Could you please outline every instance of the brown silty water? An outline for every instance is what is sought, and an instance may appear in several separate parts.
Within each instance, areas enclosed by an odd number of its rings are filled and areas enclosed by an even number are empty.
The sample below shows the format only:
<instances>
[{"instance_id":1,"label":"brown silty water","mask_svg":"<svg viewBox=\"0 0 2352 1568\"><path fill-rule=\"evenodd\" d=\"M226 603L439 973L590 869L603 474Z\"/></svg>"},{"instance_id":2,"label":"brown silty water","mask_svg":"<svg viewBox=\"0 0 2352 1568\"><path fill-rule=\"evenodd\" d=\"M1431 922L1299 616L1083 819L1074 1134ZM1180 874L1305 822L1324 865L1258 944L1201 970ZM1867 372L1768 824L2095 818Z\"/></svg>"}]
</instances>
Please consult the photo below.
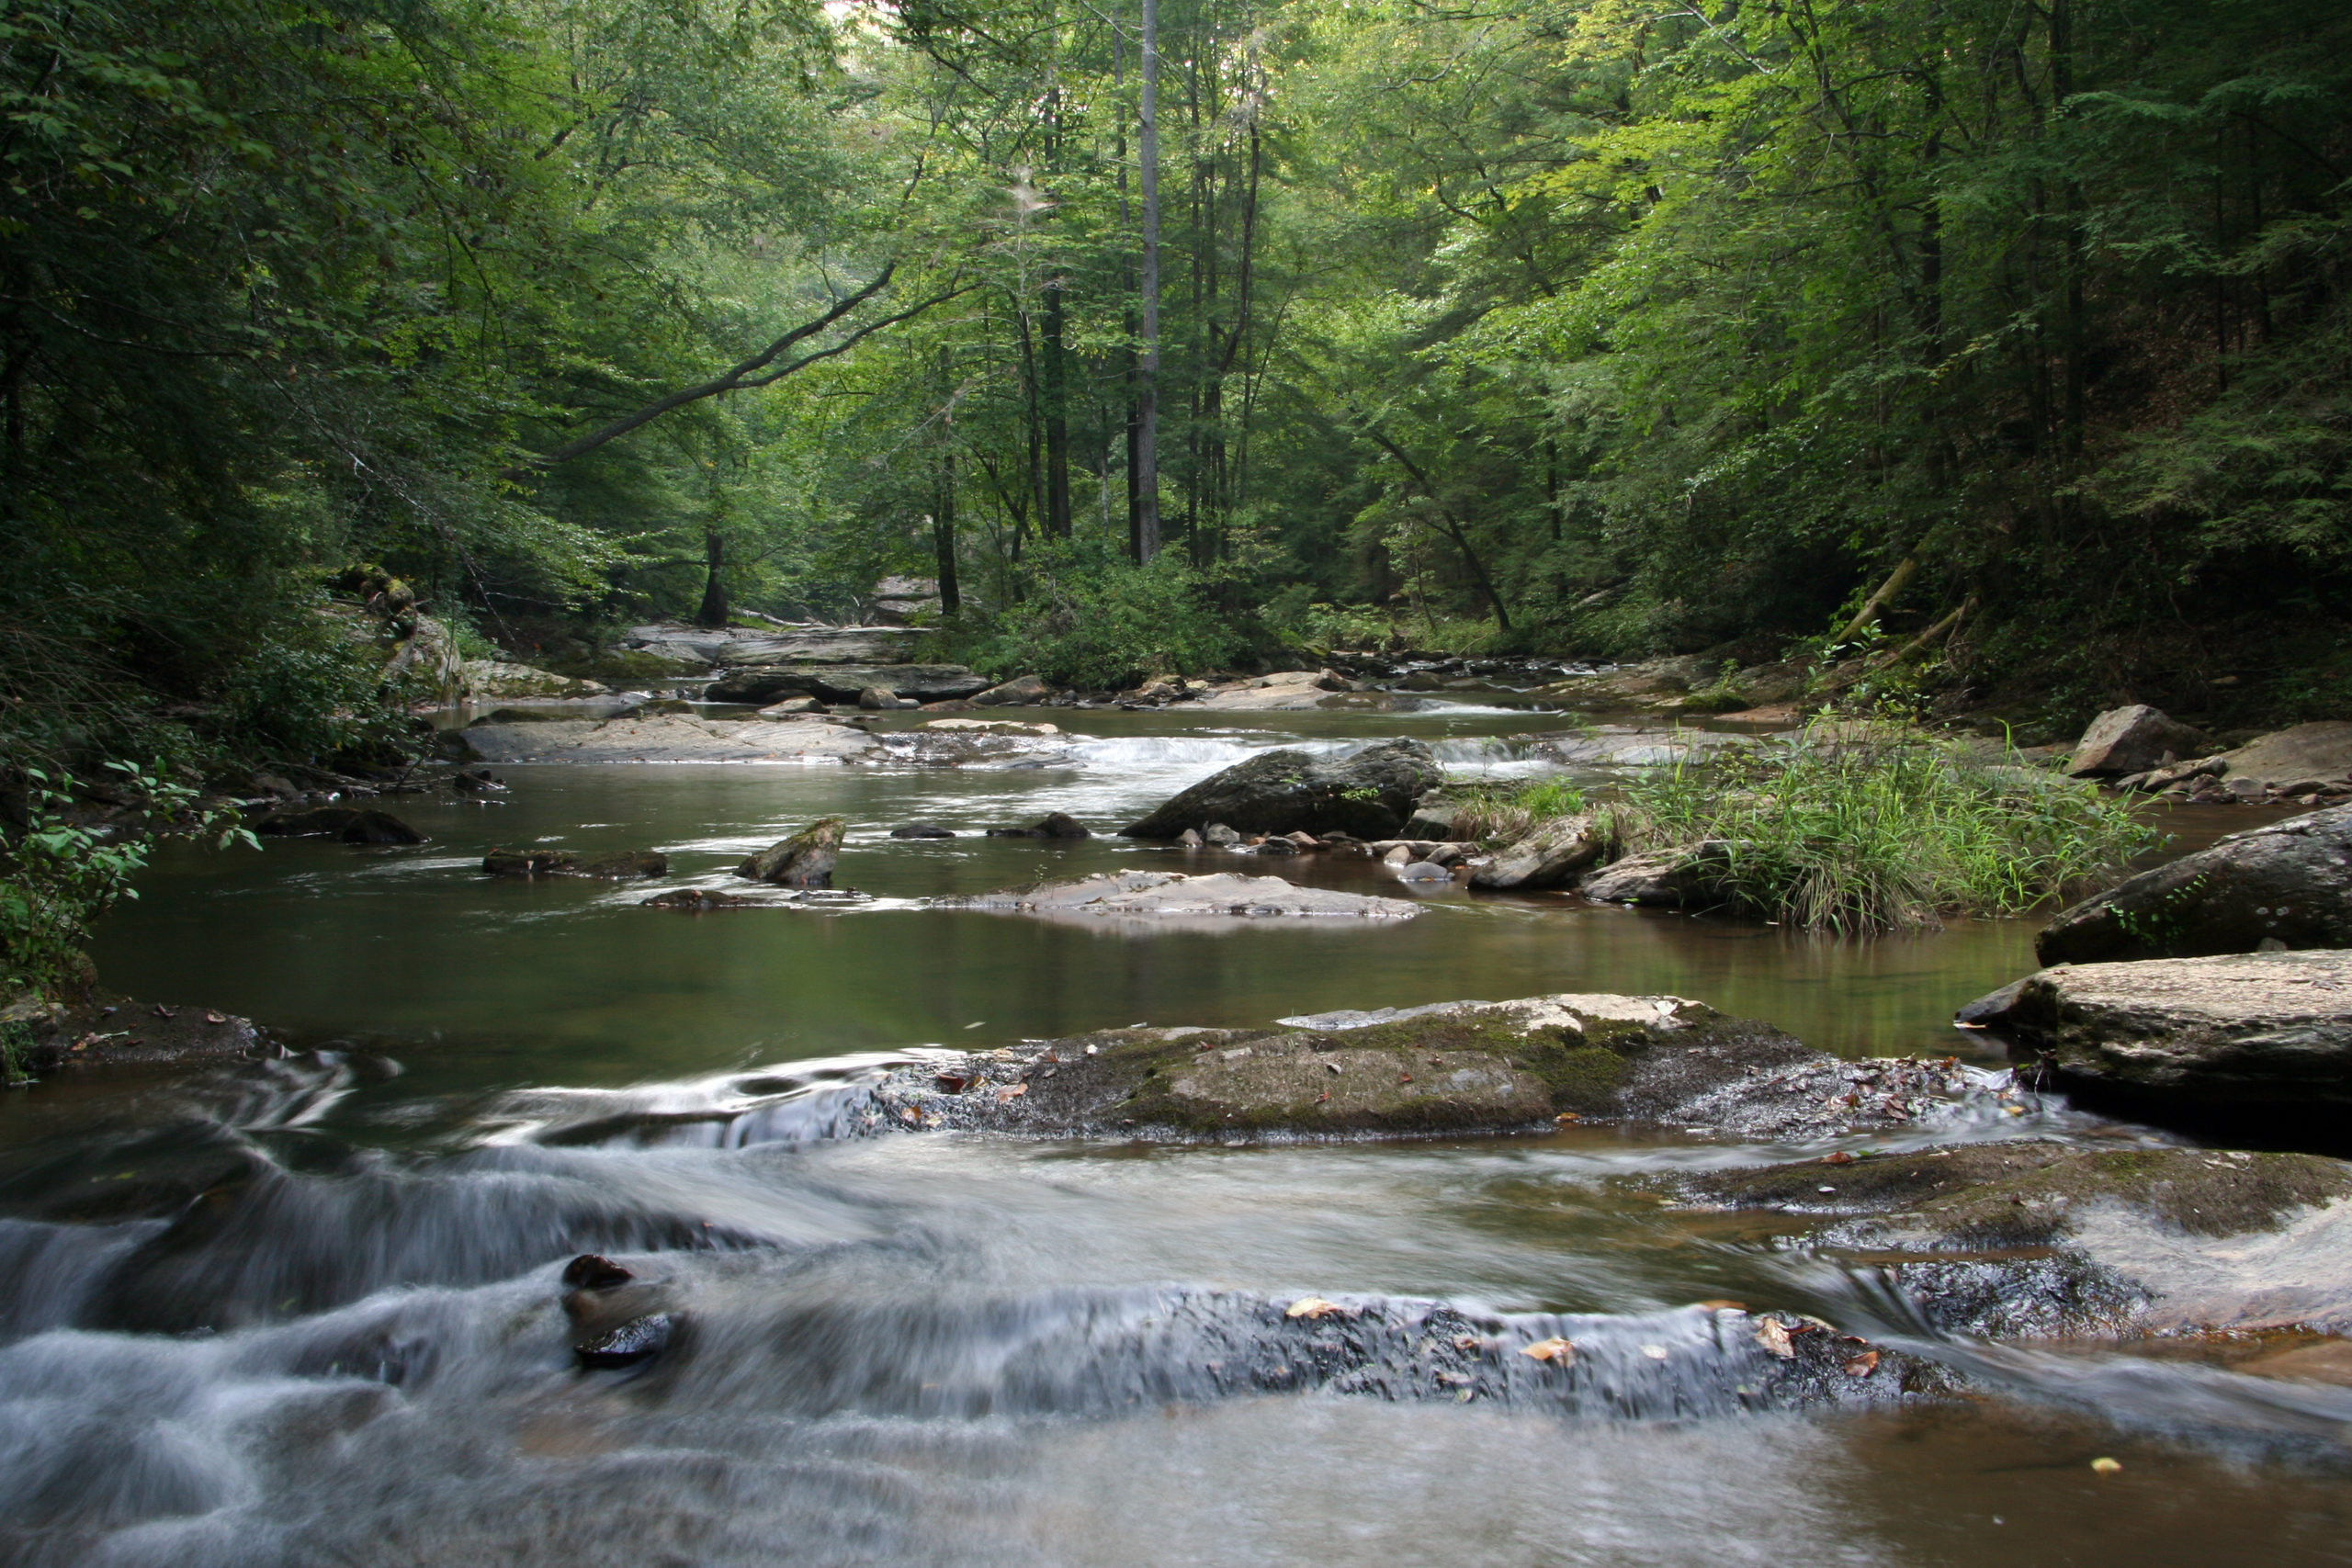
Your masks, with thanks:
<instances>
[{"instance_id":1,"label":"brown silty water","mask_svg":"<svg viewBox=\"0 0 2352 1568\"><path fill-rule=\"evenodd\" d=\"M1934 935L1838 943L1747 924L1402 886L1374 863L1314 857L1230 866L1107 836L1067 844L974 836L1065 809L1102 832L1255 749L1419 734L1459 771L1521 771L1545 716L1457 709L1409 716L1053 714L1082 736L1045 767L920 771L772 766L513 766L501 803L398 802L431 842L391 852L287 841L258 854L167 854L101 935L110 986L251 1013L303 1047L285 1061L169 1081L128 1077L47 1086L0 1103L0 1543L28 1563L803 1562L2184 1563L2345 1561L2346 1391L2251 1375L2199 1347L1985 1351L1927 1336L1857 1260L1787 1243L1792 1219L1672 1209L1638 1178L1813 1152L1613 1130L1391 1145L1143 1145L1118 1140L827 1136L831 1099L917 1045L986 1046L1142 1021L1238 1026L1311 1011L1573 990L1682 994L1848 1055L1968 1053L1952 1008L2030 967L2030 922L1959 922ZM1219 1364L1256 1312L1312 1292L1408 1317L1435 1303L1577 1342L1582 1371L1499 1397L1397 1397L1397 1385L1267 1376L1238 1389ZM1142 866L1247 870L1422 900L1419 918L1137 934L918 906L1047 875ZM733 861L818 816L850 819L839 880L877 896L858 908L680 916L638 907L648 888L481 877L490 846L666 850L676 884L724 886ZM1978 1394L1864 1413L1759 1407L1703 1301L1796 1309L1968 1369ZM580 1372L571 1363L555 1275L582 1250L616 1255L681 1303L691 1333L646 1370ZM2000 1132L2067 1140L2154 1136L2051 1105ZM2256 820L2222 810L2172 818L2192 843ZM889 827L922 818L956 829L955 840L890 840Z\"/></svg>"}]
</instances>

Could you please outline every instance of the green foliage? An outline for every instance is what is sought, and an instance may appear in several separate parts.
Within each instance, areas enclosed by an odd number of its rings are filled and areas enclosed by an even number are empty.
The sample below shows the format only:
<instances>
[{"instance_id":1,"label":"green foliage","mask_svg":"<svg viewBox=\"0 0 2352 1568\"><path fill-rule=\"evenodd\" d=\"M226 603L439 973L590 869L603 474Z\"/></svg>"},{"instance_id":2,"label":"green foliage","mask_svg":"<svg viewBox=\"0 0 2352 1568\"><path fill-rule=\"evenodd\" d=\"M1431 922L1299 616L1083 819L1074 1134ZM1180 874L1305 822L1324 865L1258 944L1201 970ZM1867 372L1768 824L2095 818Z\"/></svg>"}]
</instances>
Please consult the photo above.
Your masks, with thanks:
<instances>
[{"instance_id":1,"label":"green foliage","mask_svg":"<svg viewBox=\"0 0 2352 1568\"><path fill-rule=\"evenodd\" d=\"M1230 665L1249 654L1252 643L1243 618L1219 608L1216 576L1199 572L1171 553L1141 569L1097 552L1091 559L1071 552L1042 564L1026 599L940 635L941 649L993 675L1035 672L1058 684L1091 690L1117 690L1157 674L1193 674Z\"/></svg>"},{"instance_id":2,"label":"green foliage","mask_svg":"<svg viewBox=\"0 0 2352 1568\"><path fill-rule=\"evenodd\" d=\"M1846 934L1932 926L1948 914L2014 915L2116 870L2161 840L2159 835L2090 784L2063 780L2008 753L1989 761L1962 747L1894 726L1858 735L1814 728L1794 741L1730 752L1710 765L1677 765L1630 787L1625 834L1629 848L1715 846L1706 865L1734 902L1794 927Z\"/></svg>"},{"instance_id":3,"label":"green foliage","mask_svg":"<svg viewBox=\"0 0 2352 1568\"><path fill-rule=\"evenodd\" d=\"M0 840L0 1001L26 994L53 996L87 987L88 964L84 954L91 922L122 898L137 897L130 879L146 864L153 844L160 837L210 837L220 849L238 842L259 847L232 810L198 808L196 789L169 776L160 764L152 769L119 761L106 764L115 777L106 791L127 802L127 815L105 827L88 825L75 808L74 778L28 767L25 825Z\"/></svg>"},{"instance_id":4,"label":"green foliage","mask_svg":"<svg viewBox=\"0 0 2352 1568\"><path fill-rule=\"evenodd\" d=\"M1539 823L1551 818L1585 814L1590 807L1586 790L1554 776L1506 781L1487 781L1453 787L1449 793L1457 809L1456 837L1503 842L1520 838Z\"/></svg>"}]
</instances>

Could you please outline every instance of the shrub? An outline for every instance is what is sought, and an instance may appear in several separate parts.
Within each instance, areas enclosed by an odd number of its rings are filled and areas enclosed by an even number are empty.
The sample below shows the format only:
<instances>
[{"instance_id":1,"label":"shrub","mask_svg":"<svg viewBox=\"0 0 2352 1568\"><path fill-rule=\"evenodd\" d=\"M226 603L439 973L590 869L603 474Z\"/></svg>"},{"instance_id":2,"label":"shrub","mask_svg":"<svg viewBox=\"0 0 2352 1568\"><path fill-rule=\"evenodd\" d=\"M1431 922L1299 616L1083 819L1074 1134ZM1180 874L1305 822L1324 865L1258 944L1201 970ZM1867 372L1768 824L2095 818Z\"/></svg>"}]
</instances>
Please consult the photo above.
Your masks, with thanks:
<instances>
[{"instance_id":1,"label":"shrub","mask_svg":"<svg viewBox=\"0 0 2352 1568\"><path fill-rule=\"evenodd\" d=\"M1792 741L1726 753L1709 765L1676 765L1630 787L1623 830L1628 849L1720 844L1722 884L1731 902L1794 926L1842 933L1933 927L1947 914L2016 914L2110 874L2162 837L2090 784L2074 783L2026 764L2011 751L1989 761L1953 744L1900 728L1831 732L1815 726Z\"/></svg>"},{"instance_id":2,"label":"shrub","mask_svg":"<svg viewBox=\"0 0 2352 1568\"><path fill-rule=\"evenodd\" d=\"M1588 810L1588 792L1558 777L1476 784L1451 791L1457 811L1454 827L1457 838L1493 840L1517 840L1544 819L1580 814Z\"/></svg>"},{"instance_id":3,"label":"shrub","mask_svg":"<svg viewBox=\"0 0 2352 1568\"><path fill-rule=\"evenodd\" d=\"M1039 553L1039 579L1024 601L1005 606L989 617L967 616L961 626L942 630L937 649L999 678L1033 672L1058 684L1091 690L1115 690L1160 673L1190 674L1231 664L1249 656L1258 629L1252 618L1217 607L1218 581L1196 571L1171 550L1139 569L1116 557L1087 557L1067 549L1057 557Z\"/></svg>"}]
</instances>

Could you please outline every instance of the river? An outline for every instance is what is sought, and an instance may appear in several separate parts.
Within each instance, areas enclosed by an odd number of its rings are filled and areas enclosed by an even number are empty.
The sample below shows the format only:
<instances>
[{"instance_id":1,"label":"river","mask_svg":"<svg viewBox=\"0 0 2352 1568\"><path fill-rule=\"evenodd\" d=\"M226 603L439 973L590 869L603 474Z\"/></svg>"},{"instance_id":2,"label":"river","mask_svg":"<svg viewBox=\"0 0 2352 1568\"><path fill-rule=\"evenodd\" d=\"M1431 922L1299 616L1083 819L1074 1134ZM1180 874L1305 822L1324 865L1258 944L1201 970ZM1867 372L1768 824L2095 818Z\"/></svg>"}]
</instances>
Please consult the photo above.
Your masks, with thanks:
<instances>
[{"instance_id":1,"label":"river","mask_svg":"<svg viewBox=\"0 0 2352 1568\"><path fill-rule=\"evenodd\" d=\"M1128 1023L1238 1025L1307 1011L1575 990L1681 993L1850 1055L1967 1051L1951 1010L2031 966L2030 923L1960 922L1934 935L1841 943L1751 925L1442 889L1418 919L1133 935L915 905L1052 874L1179 862L1105 831L1253 749L1417 734L1462 771L1525 771L1514 736L1558 717L1463 707L1407 716L1049 713L1083 738L1054 766L944 770L738 765L510 766L504 797L391 801L431 841L399 851L274 840L263 853L166 853L105 927L96 957L111 988L247 1012L301 1048L286 1060L189 1077L63 1080L0 1100L0 1553L29 1563L2310 1563L2351 1561L2345 1390L2244 1376L2194 1347L2032 1352L1934 1341L1851 1264L1776 1243L1774 1216L1669 1210L1623 1178L1798 1151L1610 1131L1395 1145L1160 1145L964 1136L827 1138L827 1095L913 1046L983 1046ZM1198 1314L1222 1292L1431 1299L1566 1331L1604 1372L1575 1397L1414 1404L1330 1391L1222 1396L1200 1377ZM1984 1395L1862 1415L1749 1411L1722 1384L1704 1300L1799 1309L1966 1367ZM485 879L478 862L492 845L667 851L678 883L723 886L733 861L818 816L851 821L838 880L876 896L857 908L674 913L639 908L646 886ZM646 1370L579 1372L556 1302L563 1261L591 1249L616 1255L683 1301L691 1334ZM1305 857L1249 868L1384 894L1407 891L1371 862ZM1069 843L975 836L1067 810L1106 836ZM2050 1105L2022 1130L2052 1138L2153 1137ZM922 818L956 829L951 840L891 840L888 828ZM2190 842L2250 819L2181 813Z\"/></svg>"}]
</instances>

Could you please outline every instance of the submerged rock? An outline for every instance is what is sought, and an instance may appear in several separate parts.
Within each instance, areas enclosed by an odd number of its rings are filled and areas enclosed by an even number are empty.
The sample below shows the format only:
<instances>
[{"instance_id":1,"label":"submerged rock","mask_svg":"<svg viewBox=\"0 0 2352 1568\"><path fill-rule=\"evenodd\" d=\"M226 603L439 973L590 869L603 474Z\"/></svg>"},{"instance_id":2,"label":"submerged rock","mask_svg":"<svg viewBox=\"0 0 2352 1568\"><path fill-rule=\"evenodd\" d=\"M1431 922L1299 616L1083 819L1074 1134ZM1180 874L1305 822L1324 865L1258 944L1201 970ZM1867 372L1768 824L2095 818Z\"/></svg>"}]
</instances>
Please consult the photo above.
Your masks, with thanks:
<instances>
[{"instance_id":1,"label":"submerged rock","mask_svg":"<svg viewBox=\"0 0 2352 1568\"><path fill-rule=\"evenodd\" d=\"M1091 830L1069 814L1057 811L1049 814L1035 825L1025 828L991 828L987 830L988 836L1012 838L1066 839L1083 839L1092 837Z\"/></svg>"},{"instance_id":2,"label":"submerged rock","mask_svg":"<svg viewBox=\"0 0 2352 1568\"><path fill-rule=\"evenodd\" d=\"M1216 842L1212 825L1227 825L1244 833L1282 834L1298 830L1319 836L1336 830L1372 840L1392 836L1414 812L1420 795L1442 782L1442 773L1430 750L1419 740L1400 739L1377 743L1339 759L1319 758L1299 750L1281 750L1261 753L1191 786L1136 823L1120 830L1125 836L1171 840L1187 828L1202 829Z\"/></svg>"},{"instance_id":3,"label":"submerged rock","mask_svg":"<svg viewBox=\"0 0 2352 1568\"><path fill-rule=\"evenodd\" d=\"M2130 1103L2150 1117L2177 1122L2260 1112L2281 1127L2316 1116L2338 1120L2352 1102L2352 952L2330 950L2056 966L2036 974L1971 1007L1972 1019L2013 1041L2013 1054L2060 1086Z\"/></svg>"},{"instance_id":4,"label":"submerged rock","mask_svg":"<svg viewBox=\"0 0 2352 1568\"><path fill-rule=\"evenodd\" d=\"M737 868L736 875L797 888L830 888L846 824L842 818L825 818L795 834L746 859Z\"/></svg>"},{"instance_id":5,"label":"submerged rock","mask_svg":"<svg viewBox=\"0 0 2352 1568\"><path fill-rule=\"evenodd\" d=\"M953 830L937 824L925 821L902 825L890 830L890 838L901 840L922 840L949 839L956 836Z\"/></svg>"},{"instance_id":6,"label":"submerged rock","mask_svg":"<svg viewBox=\"0 0 2352 1568\"><path fill-rule=\"evenodd\" d=\"M689 912L760 907L764 901L718 890L694 888L684 888L666 892L643 900L642 907L668 908Z\"/></svg>"},{"instance_id":7,"label":"submerged rock","mask_svg":"<svg viewBox=\"0 0 2352 1568\"><path fill-rule=\"evenodd\" d=\"M654 879L668 874L669 863L666 854L657 852L620 852L584 859L574 852L555 849L511 850L502 848L491 850L482 862L482 871L491 875L522 877L563 876L613 880Z\"/></svg>"},{"instance_id":8,"label":"submerged rock","mask_svg":"<svg viewBox=\"0 0 2352 1568\"><path fill-rule=\"evenodd\" d=\"M2036 939L2036 954L2044 964L2251 953L2268 941L2292 948L2352 948L2352 806L2333 807L2224 838L2210 847L2142 874L2059 913Z\"/></svg>"},{"instance_id":9,"label":"submerged rock","mask_svg":"<svg viewBox=\"0 0 2352 1568\"><path fill-rule=\"evenodd\" d=\"M2244 1153L2176 1147L2093 1150L2038 1141L1979 1144L1866 1156L1831 1167L1817 1160L1698 1175L1669 1183L1684 1199L1730 1207L1777 1209L1813 1218L1815 1244L1872 1254L1885 1275L1937 1329L1987 1337L2052 1337L2300 1325L2339 1332L2352 1325L2352 1166L2308 1155Z\"/></svg>"},{"instance_id":10,"label":"submerged rock","mask_svg":"<svg viewBox=\"0 0 2352 1568\"><path fill-rule=\"evenodd\" d=\"M410 845L426 842L426 837L390 813L371 809L358 809L331 807L271 816L258 824L255 830L263 835L305 837L333 837L345 843L369 845Z\"/></svg>"}]
</instances>

